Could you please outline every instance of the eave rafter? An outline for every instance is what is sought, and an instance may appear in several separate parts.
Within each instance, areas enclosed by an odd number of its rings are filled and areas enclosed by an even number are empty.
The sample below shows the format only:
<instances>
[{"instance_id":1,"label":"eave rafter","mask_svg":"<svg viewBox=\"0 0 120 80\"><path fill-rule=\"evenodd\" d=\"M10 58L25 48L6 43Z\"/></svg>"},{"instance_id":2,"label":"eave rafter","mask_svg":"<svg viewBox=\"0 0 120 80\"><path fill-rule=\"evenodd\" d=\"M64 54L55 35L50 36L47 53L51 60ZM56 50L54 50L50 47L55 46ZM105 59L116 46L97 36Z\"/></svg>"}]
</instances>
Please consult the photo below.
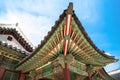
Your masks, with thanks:
<instances>
[{"instance_id":1,"label":"eave rafter","mask_svg":"<svg viewBox=\"0 0 120 80\"><path fill-rule=\"evenodd\" d=\"M31 63L28 64L28 65L26 65L26 68L29 64L32 64L30 65L31 67L27 68L27 70L25 70L25 72L33 69L35 69L47 63L47 62L49 62L49 59L54 56L60 51L60 47L57 48L58 49L54 48L54 49L53 48L51 52L48 53L47 55L44 55L44 56L40 57L41 55L38 55L37 59L35 56L32 62L32 60L30 61ZM40 54L44 54L44 53L40 53ZM59 46L59 43L58 46ZM27 63L26 64L27 64Z\"/></svg>"},{"instance_id":2,"label":"eave rafter","mask_svg":"<svg viewBox=\"0 0 120 80\"><path fill-rule=\"evenodd\" d=\"M107 64L112 62L113 61L115 60L105 57L102 55L97 51L96 52L96 48L95 50L94 48L85 37L81 31L78 27L77 23L75 21L73 17L72 20L73 18L72 23L71 36L70 35L71 41L73 44L70 45L70 50L73 54L73 52L77 54L74 54L77 56L75 57L79 57L76 55L80 55L78 56L82 58L85 60L86 58L86 62L91 61L92 61L93 64L96 64L105 66L105 62ZM101 59L103 60L98 60Z\"/></svg>"},{"instance_id":3,"label":"eave rafter","mask_svg":"<svg viewBox=\"0 0 120 80\"><path fill-rule=\"evenodd\" d=\"M29 70L35 69L47 63L49 60L54 59L54 58L57 54L58 53L62 51L63 45L63 37L62 39L63 35L61 31L64 30L61 28L63 28L62 24L61 24L51 37L45 44L36 54L37 55L35 55L30 59L23 64L18 68L16 69L21 69L26 72L27 71L31 71ZM32 67L27 68L28 65ZM24 69L26 70L23 70Z\"/></svg>"},{"instance_id":4,"label":"eave rafter","mask_svg":"<svg viewBox=\"0 0 120 80\"><path fill-rule=\"evenodd\" d=\"M90 39L87 34L83 28L81 24L74 13L74 10L73 13L72 17L71 21L72 20L69 26L69 31L66 30L67 23L66 22L66 9L62 15L61 15L59 20L56 23L54 27L52 27L52 29L48 34L48 36L46 36L44 41L42 41L40 47L39 47L34 51L32 56L29 57L22 62L18 64L17 70L21 70L25 72L33 70L40 67L44 65L48 62L53 60L57 58L57 56L55 55L59 54L64 53L64 55L68 54L72 54L75 58L77 60L80 62L87 64L91 64L95 66L99 66L102 67L109 63L111 63L115 61L115 59L105 55L98 49ZM64 49L66 45L64 44L69 43L67 46L68 50L65 49ZM29 68L27 67L30 66ZM64 51L66 50L66 52ZM102 60L99 60L100 59Z\"/></svg>"}]
</instances>

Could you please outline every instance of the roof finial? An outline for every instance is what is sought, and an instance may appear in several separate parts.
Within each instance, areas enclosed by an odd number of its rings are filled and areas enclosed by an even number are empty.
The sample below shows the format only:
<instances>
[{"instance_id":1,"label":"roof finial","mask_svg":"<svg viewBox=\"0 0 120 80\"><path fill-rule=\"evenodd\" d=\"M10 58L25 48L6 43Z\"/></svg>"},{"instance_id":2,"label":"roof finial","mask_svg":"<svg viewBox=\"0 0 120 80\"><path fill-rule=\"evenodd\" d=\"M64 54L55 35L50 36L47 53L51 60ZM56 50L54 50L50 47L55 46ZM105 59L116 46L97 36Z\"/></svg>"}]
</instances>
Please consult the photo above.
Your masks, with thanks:
<instances>
[{"instance_id":1,"label":"roof finial","mask_svg":"<svg viewBox=\"0 0 120 80\"><path fill-rule=\"evenodd\" d=\"M65 13L69 14L73 14L73 4L74 3L70 2L68 8L67 7L67 12Z\"/></svg>"}]
</instances>

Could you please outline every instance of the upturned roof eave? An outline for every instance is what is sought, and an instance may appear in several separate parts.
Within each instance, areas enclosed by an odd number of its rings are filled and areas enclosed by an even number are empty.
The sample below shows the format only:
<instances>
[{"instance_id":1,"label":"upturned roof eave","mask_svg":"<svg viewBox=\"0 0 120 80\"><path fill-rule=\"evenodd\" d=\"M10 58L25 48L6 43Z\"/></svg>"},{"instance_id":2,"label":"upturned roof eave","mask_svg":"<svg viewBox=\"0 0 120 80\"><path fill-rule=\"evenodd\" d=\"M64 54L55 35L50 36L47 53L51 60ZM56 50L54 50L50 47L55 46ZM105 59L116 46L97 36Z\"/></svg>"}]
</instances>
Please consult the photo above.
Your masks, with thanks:
<instances>
[{"instance_id":1,"label":"upturned roof eave","mask_svg":"<svg viewBox=\"0 0 120 80\"><path fill-rule=\"evenodd\" d=\"M116 60L118 60L113 57L115 56L110 56L106 54L98 48L96 46L88 35L85 30L78 18L77 18L76 14L73 14L73 16L75 19L76 23L77 23L79 28L87 40L94 49L101 55L105 57L111 59Z\"/></svg>"},{"instance_id":2,"label":"upturned roof eave","mask_svg":"<svg viewBox=\"0 0 120 80\"><path fill-rule=\"evenodd\" d=\"M66 14L66 10L64 10L63 14L59 16L59 17L58 21L56 21L54 26L52 28L50 32L48 32L47 36L45 36L43 41L41 41L41 43L35 50L32 54L20 62L16 67L16 68L28 60L33 56L44 46L47 41L52 35L57 28L60 22L62 21ZM73 10L73 13L72 18L73 16L75 20L78 25L78 26L82 33L85 37L86 39L95 50L101 55L109 59L117 61L115 60L118 60L114 58L114 57L106 55L107 54L103 54L105 53L103 52L97 48L88 35L83 27L81 23L75 14Z\"/></svg>"}]
</instances>

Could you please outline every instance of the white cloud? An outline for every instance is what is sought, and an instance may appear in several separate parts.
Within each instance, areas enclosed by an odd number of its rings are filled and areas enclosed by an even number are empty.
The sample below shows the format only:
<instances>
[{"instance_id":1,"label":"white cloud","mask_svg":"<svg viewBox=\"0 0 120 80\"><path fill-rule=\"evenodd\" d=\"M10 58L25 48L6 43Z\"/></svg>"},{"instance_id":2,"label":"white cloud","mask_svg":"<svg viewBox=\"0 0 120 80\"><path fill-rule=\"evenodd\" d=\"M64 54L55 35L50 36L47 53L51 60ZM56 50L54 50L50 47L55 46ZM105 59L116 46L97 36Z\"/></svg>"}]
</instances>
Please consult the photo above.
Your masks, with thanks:
<instances>
[{"instance_id":1,"label":"white cloud","mask_svg":"<svg viewBox=\"0 0 120 80\"><path fill-rule=\"evenodd\" d=\"M58 7L63 7L59 5L62 5L58 3L62 1L50 0L52 1L44 0L45 1L37 0L28 0L30 1L26 0L21 0L23 1L19 0L15 1L17 0L7 0L9 1L5 1L6 5L7 8L11 11L15 11L16 9L22 11L24 11L30 13L35 13L39 15L53 16L56 15L57 12L59 10ZM55 11L56 9L57 11Z\"/></svg>"},{"instance_id":2,"label":"white cloud","mask_svg":"<svg viewBox=\"0 0 120 80\"><path fill-rule=\"evenodd\" d=\"M117 69L120 67L120 62L116 62L118 63L113 63L106 66L105 69L107 72Z\"/></svg>"},{"instance_id":3,"label":"white cloud","mask_svg":"<svg viewBox=\"0 0 120 80\"><path fill-rule=\"evenodd\" d=\"M34 42L35 45L39 44L35 42L37 42L42 39L43 39L43 38L47 33L50 29L51 25L51 22L49 18L45 16L37 16L39 17L35 16L25 13L18 12L13 14L14 13L10 12L3 18L0 18L0 23L14 23L18 22L19 24L19 26L22 30L27 36L29 38L33 41L31 42ZM36 35L36 39L33 39L33 35L35 37Z\"/></svg>"},{"instance_id":4,"label":"white cloud","mask_svg":"<svg viewBox=\"0 0 120 80\"><path fill-rule=\"evenodd\" d=\"M53 0L50 1L46 0L43 1L39 0L21 0L4 0L5 8L7 11L8 12L1 16L0 14L0 23L14 23L18 22L20 27L25 34L32 42L32 43L36 45L40 43L40 42L50 29L52 25L54 25L55 20L57 20L59 16L63 11L63 10L67 8L69 1L68 2L63 0L59 1ZM94 8L94 6L96 2L92 3L87 0L83 1L76 0L76 1L73 0L76 12L80 12L79 13L78 17L79 16L81 15L82 19L90 21L89 18L93 19L91 14L96 11L90 9Z\"/></svg>"},{"instance_id":5,"label":"white cloud","mask_svg":"<svg viewBox=\"0 0 120 80\"><path fill-rule=\"evenodd\" d=\"M39 5L40 4L36 2L39 0L35 1L36 4L32 5L32 2L35 0L30 0L29 5L28 2L24 2L28 0L24 0L23 2L16 1L15 0L14 5L12 1L5 2L7 11L8 12L3 15L5 16L1 15L3 16L0 16L0 23L14 23L18 22L21 29L25 34L32 42L32 43L36 45L40 43L41 39L45 38L44 37L50 29L53 24L52 25L52 21L47 15L45 16L37 15L39 16L34 15L34 13L32 14L29 13L32 12L39 12L39 14L46 11L43 10L49 9L47 10L51 9L50 10L54 8L52 7L48 8L50 9L46 8L46 9ZM47 7L51 4L46 2L43 4L41 5L45 5L45 3ZM26 10L24 11L22 11L18 9L18 7L24 9ZM30 10L30 12L25 12L28 10ZM49 10L48 12L45 13L49 14ZM38 9L41 8L40 10Z\"/></svg>"},{"instance_id":6,"label":"white cloud","mask_svg":"<svg viewBox=\"0 0 120 80\"><path fill-rule=\"evenodd\" d=\"M82 20L91 24L95 24L100 18L101 14L100 16L99 10L99 7L95 7L98 6L99 3L100 5L101 1L91 0L93 1L89 0L84 0L78 1L80 0L76 1L75 5L75 9L76 13L80 16L81 20Z\"/></svg>"},{"instance_id":7,"label":"white cloud","mask_svg":"<svg viewBox=\"0 0 120 80\"><path fill-rule=\"evenodd\" d=\"M61 0L49 0L51 1L45 0L4 0L5 7L6 11L7 12L1 15L0 13L0 23L14 23L18 22L20 27L25 34L32 42L35 45L39 44L40 42L51 28L52 24L53 26L56 19L57 20L59 16L63 11L63 10L67 8L68 4L70 1L74 2L74 8L75 12L80 20L84 20L83 21L91 24L95 24L100 18L100 14L97 9L96 6L100 6L97 4L101 2L100 1L92 0L67 0L69 1ZM98 43L97 47L98 46L102 48L99 49L103 48L111 46L110 45L106 40L106 36L103 34L99 34L93 33L93 35L91 35L91 39L93 39L93 41L96 45ZM108 68L114 69L115 66L118 67L118 65L112 64L114 66ZM99 27L97 26L96 26L97 28ZM90 26L89 29L91 28Z\"/></svg>"},{"instance_id":8,"label":"white cloud","mask_svg":"<svg viewBox=\"0 0 120 80\"><path fill-rule=\"evenodd\" d=\"M110 56L112 55L108 52L105 52L105 54L106 54Z\"/></svg>"}]
</instances>

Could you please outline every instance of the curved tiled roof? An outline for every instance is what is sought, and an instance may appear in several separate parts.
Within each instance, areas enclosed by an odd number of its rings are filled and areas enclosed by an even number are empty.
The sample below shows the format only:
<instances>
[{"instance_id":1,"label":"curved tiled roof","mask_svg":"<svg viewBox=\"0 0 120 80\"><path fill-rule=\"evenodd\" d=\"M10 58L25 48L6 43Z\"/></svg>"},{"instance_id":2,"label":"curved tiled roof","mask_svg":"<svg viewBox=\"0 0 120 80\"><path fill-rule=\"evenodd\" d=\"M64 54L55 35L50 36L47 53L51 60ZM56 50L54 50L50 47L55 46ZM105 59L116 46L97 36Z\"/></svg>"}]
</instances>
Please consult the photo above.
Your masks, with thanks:
<instances>
[{"instance_id":1,"label":"curved tiled roof","mask_svg":"<svg viewBox=\"0 0 120 80\"><path fill-rule=\"evenodd\" d=\"M95 45L86 32L81 23L77 17L75 13L74 12L73 16L75 20L78 25L79 28L87 40L94 49L99 53L101 53L99 54L103 56L111 59L115 59L114 56L110 56L104 53L104 51L102 51Z\"/></svg>"},{"instance_id":2,"label":"curved tiled roof","mask_svg":"<svg viewBox=\"0 0 120 80\"><path fill-rule=\"evenodd\" d=\"M50 38L55 31L58 27L58 26L64 18L66 15L66 10L63 10L65 11L61 14L63 15L60 15L58 21L55 22L55 25L50 29L52 30L48 32L47 36L44 37L44 40L41 41L41 45L40 43L33 53L22 61L16 66L18 66L25 62L33 56L44 46L48 39L50 39ZM86 39L95 50L101 55L107 58L112 59L118 61L112 56L106 55L103 51L99 50L92 41L86 32L81 23L75 14L73 10L73 15L72 16L77 24L78 24L78 26L82 33L84 35Z\"/></svg>"},{"instance_id":3,"label":"curved tiled roof","mask_svg":"<svg viewBox=\"0 0 120 80\"><path fill-rule=\"evenodd\" d=\"M59 16L59 18L55 23L55 24L48 33L47 36L44 37L44 40L41 41L41 45L40 43L33 53L20 62L16 67L17 67L24 63L25 62L37 53L45 44L51 37L54 33L55 31L59 26L59 25L62 21L62 19L63 21L65 16L66 18L66 11L68 10L64 10L64 13L63 11L62 15ZM96 47L96 46L92 41L86 32L81 23L77 17L73 10L72 11L72 17L73 17L75 21L78 26L79 29L82 33L88 42L92 47L93 48L101 55L105 57L106 58L116 61L118 60L116 59L112 56L110 56L106 54L102 51Z\"/></svg>"},{"instance_id":4,"label":"curved tiled roof","mask_svg":"<svg viewBox=\"0 0 120 80\"><path fill-rule=\"evenodd\" d=\"M23 36L21 35L21 33L18 32L16 29L16 28L10 28L10 27L6 27L6 26L12 26L12 24L5 25L5 24L0 24L0 34L8 34L8 35L11 35L14 36L14 37L22 46L25 50L29 52L33 52L33 47L28 43L28 41L25 40ZM4 27L5 26L5 27Z\"/></svg>"},{"instance_id":5,"label":"curved tiled roof","mask_svg":"<svg viewBox=\"0 0 120 80\"><path fill-rule=\"evenodd\" d=\"M51 29L41 42L42 43L38 45L38 46L33 53L20 62L17 66L21 65L23 63L29 59L36 54L39 50L40 49L42 48L47 41L49 38L50 40L50 38L54 32L58 27L59 24L63 19L66 14L66 12L65 14L66 10L64 10L63 14L58 17L60 18L56 21L54 27L53 25Z\"/></svg>"}]
</instances>

